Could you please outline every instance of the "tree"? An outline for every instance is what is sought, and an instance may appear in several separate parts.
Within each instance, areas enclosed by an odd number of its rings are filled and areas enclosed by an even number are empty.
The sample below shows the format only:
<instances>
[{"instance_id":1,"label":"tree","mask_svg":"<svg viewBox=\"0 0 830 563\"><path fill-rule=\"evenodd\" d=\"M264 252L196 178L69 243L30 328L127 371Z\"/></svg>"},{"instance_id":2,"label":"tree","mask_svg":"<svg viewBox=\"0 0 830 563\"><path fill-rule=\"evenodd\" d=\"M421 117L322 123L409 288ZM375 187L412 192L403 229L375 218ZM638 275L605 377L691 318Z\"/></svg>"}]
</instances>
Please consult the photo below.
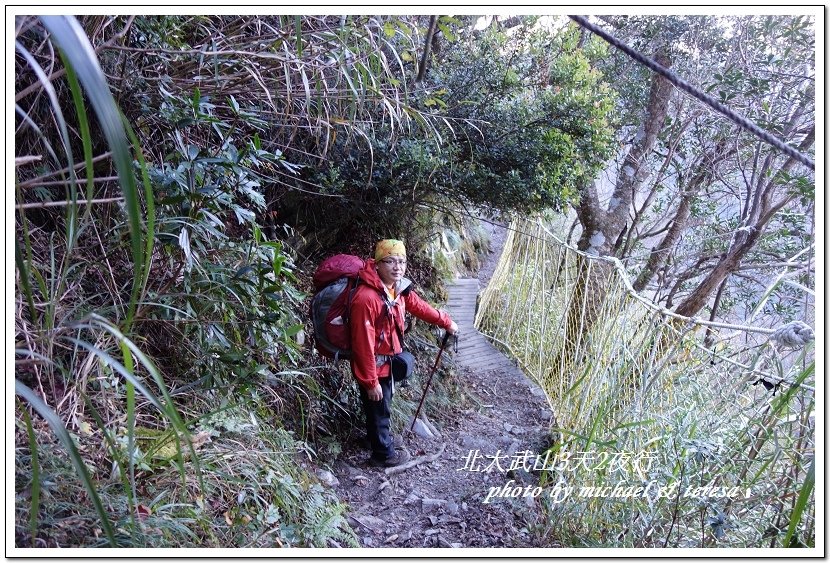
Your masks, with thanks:
<instances>
[{"instance_id":1,"label":"tree","mask_svg":"<svg viewBox=\"0 0 830 563\"><path fill-rule=\"evenodd\" d=\"M547 209L562 209L574 196L585 178L593 176L610 153L612 137L609 122L613 99L607 87L600 84L585 55L577 47L578 35L572 30L552 32L534 27L535 18L525 18L508 33L491 28L473 37L470 28L455 27L454 41L442 46L440 62L431 66L422 86L412 97L417 108L444 122L433 134L408 130L388 131L381 129L367 140L370 152L357 145L335 143L331 159L302 179L317 185L326 185L343 199L328 204L314 200L315 215L299 212L307 218L306 228L313 231L317 217L338 224L334 231L344 233L359 222L361 232L374 228L387 233L399 228L409 239L418 209L425 206L446 209L478 207L486 210L527 213ZM294 194L283 201L293 214L309 202L304 194Z\"/></svg>"},{"instance_id":2,"label":"tree","mask_svg":"<svg viewBox=\"0 0 830 563\"><path fill-rule=\"evenodd\" d=\"M634 283L636 290L653 289L656 299L664 299L667 305L680 301L677 312L693 316L707 306L709 297L719 289L718 305L730 291L729 276L741 273L742 262L753 258L767 227L781 209L809 207L812 194L810 173L802 166L780 155L721 116L715 116L699 102L677 94L665 107L666 113L655 112L654 86L660 79L651 77L652 88L647 98L636 84L642 71L623 72L635 64L629 60L616 58L598 64L619 77L633 77L635 84L626 80L614 81L625 102L620 111L624 125L619 131L623 139L638 127L652 136L638 134L619 164L616 185L608 206L602 208L594 186L586 186L577 211L583 229L579 247L624 259L637 278ZM811 146L813 111L812 60L813 36L810 21L804 17L729 18L605 18L619 36L635 45L644 40L660 43L660 38L674 38L666 46L671 54L675 72L709 92L716 91L722 102L806 152ZM646 260L640 263L634 255L647 248ZM718 241L723 237L733 240L728 246ZM755 277L763 292L764 279ZM740 230L733 238L726 230ZM779 256L778 262L787 262L788 256ZM761 264L749 263L747 267L757 269ZM788 230L775 230L788 238ZM717 306L712 307L710 317L714 317Z\"/></svg>"},{"instance_id":3,"label":"tree","mask_svg":"<svg viewBox=\"0 0 830 563\"><path fill-rule=\"evenodd\" d=\"M663 128L673 88L670 82L659 76L653 76L644 118L634 142L625 156L613 193L606 207L600 202L595 181L583 183L577 208L577 216L582 226L582 232L576 247L589 254L600 255L614 255L614 244L624 233L628 226L630 209L634 202L635 195L650 175L651 171L649 164L651 153ZM583 258L579 263L579 276L584 282L577 285L579 293L572 298L568 316L568 324L572 331L588 331L592 327L604 301L613 267L607 263L591 265ZM657 54L663 66L668 66L669 60L665 51Z\"/></svg>"},{"instance_id":4,"label":"tree","mask_svg":"<svg viewBox=\"0 0 830 563\"><path fill-rule=\"evenodd\" d=\"M759 121L763 126L795 144L800 153L809 153L815 140L814 91L811 55L814 43L810 22L803 18L749 18L739 23L733 43L737 51L744 54L727 73L713 75L729 99L747 115ZM743 262L754 252L770 223L778 213L792 204L800 205L813 197L813 179L809 170L793 158L781 154L775 149L755 140L735 127L735 158L731 161L732 169L718 178L717 187L737 186L731 208L740 211L734 235L714 266L685 297L676 308L677 313L686 316L694 316L705 307L711 294L733 274L739 271Z\"/></svg>"}]
</instances>

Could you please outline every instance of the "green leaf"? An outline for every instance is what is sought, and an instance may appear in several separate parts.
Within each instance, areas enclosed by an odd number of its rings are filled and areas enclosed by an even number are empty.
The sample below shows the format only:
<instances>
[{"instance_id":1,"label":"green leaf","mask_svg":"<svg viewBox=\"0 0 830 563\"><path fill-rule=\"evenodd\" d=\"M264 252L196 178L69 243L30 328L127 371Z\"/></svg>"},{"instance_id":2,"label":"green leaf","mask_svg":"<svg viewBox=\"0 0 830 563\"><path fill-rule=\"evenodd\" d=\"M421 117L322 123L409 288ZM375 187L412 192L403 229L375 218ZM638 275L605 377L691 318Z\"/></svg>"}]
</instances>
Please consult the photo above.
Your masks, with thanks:
<instances>
[{"instance_id":1,"label":"green leaf","mask_svg":"<svg viewBox=\"0 0 830 563\"><path fill-rule=\"evenodd\" d=\"M813 458L810 465L799 493L797 500L790 517L790 522L785 536L781 544L786 547L791 547L796 539L796 531L804 513L807 508L807 504L814 487L815 481L815 458Z\"/></svg>"},{"instance_id":2,"label":"green leaf","mask_svg":"<svg viewBox=\"0 0 830 563\"><path fill-rule=\"evenodd\" d=\"M294 16L295 31L297 54L298 57L302 57L303 53L302 21L302 17L298 15Z\"/></svg>"},{"instance_id":3,"label":"green leaf","mask_svg":"<svg viewBox=\"0 0 830 563\"><path fill-rule=\"evenodd\" d=\"M101 526L111 546L117 547L113 528L108 515L101 500L95 485L79 452L71 436L56 413L45 404L37 394L28 387L19 381L15 379L15 394L23 398L48 424L54 434L60 441L66 449L70 459L98 514Z\"/></svg>"},{"instance_id":4,"label":"green leaf","mask_svg":"<svg viewBox=\"0 0 830 563\"><path fill-rule=\"evenodd\" d=\"M130 231L132 258L135 274L126 324L130 324L136 308L140 290L144 284L143 277L148 273L143 271L144 255L142 224L142 214L136 182L132 166L133 162L129 144L122 123L122 116L112 95L93 49L83 29L73 16L41 16L41 20L65 54L81 82L98 118L99 123L111 151L124 197Z\"/></svg>"},{"instance_id":5,"label":"green leaf","mask_svg":"<svg viewBox=\"0 0 830 563\"><path fill-rule=\"evenodd\" d=\"M438 24L437 24L439 28L445 37L449 42L455 42L457 38L450 28L445 24L439 20Z\"/></svg>"},{"instance_id":6,"label":"green leaf","mask_svg":"<svg viewBox=\"0 0 830 563\"><path fill-rule=\"evenodd\" d=\"M304 324L296 324L298 325L293 325L284 329L284 334L287 338L295 335L299 333L304 328Z\"/></svg>"}]
</instances>

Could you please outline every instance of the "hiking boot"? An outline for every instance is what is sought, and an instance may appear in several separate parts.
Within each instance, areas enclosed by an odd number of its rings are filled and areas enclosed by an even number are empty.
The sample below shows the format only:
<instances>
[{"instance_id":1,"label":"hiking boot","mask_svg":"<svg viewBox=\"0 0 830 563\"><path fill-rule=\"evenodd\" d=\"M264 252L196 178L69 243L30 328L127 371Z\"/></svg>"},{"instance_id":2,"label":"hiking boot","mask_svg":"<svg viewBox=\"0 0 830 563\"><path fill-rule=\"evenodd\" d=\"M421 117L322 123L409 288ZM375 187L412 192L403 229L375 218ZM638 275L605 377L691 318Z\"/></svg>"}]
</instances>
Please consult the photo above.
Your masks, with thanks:
<instances>
[{"instance_id":1,"label":"hiking boot","mask_svg":"<svg viewBox=\"0 0 830 563\"><path fill-rule=\"evenodd\" d=\"M404 447L404 443L402 438L396 435L389 434L392 441L392 448L399 449ZM364 448L371 449L371 442L368 436L364 435L364 437L360 441L360 443Z\"/></svg>"},{"instance_id":2,"label":"hiking boot","mask_svg":"<svg viewBox=\"0 0 830 563\"><path fill-rule=\"evenodd\" d=\"M395 454L383 460L372 457L368 460L370 465L376 467L392 467L400 465L410 460L411 456L405 449L395 450Z\"/></svg>"}]
</instances>

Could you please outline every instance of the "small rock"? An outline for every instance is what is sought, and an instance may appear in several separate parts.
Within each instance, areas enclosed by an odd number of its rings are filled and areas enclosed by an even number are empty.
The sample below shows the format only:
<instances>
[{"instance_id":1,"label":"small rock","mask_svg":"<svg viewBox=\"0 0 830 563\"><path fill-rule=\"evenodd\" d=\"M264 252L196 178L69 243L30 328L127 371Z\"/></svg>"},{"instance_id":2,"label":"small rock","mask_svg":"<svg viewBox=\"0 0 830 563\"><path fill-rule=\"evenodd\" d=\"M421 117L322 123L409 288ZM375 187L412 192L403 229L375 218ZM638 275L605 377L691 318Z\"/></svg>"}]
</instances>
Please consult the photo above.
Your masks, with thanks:
<instances>
[{"instance_id":1,"label":"small rock","mask_svg":"<svg viewBox=\"0 0 830 563\"><path fill-rule=\"evenodd\" d=\"M468 506L466 502L462 502L461 506L461 510L464 511L466 511L468 507Z\"/></svg>"},{"instance_id":2,"label":"small rock","mask_svg":"<svg viewBox=\"0 0 830 563\"><path fill-rule=\"evenodd\" d=\"M503 426L504 426L504 429L508 432L512 432L513 426L512 424L505 422Z\"/></svg>"},{"instance_id":3,"label":"small rock","mask_svg":"<svg viewBox=\"0 0 830 563\"><path fill-rule=\"evenodd\" d=\"M393 487L389 486L384 488L379 489L375 496L376 502L378 502L384 507L389 507L398 503L395 501L395 497Z\"/></svg>"},{"instance_id":4,"label":"small rock","mask_svg":"<svg viewBox=\"0 0 830 563\"><path fill-rule=\"evenodd\" d=\"M440 517L439 522L443 524L449 524L460 523L463 521L459 518L454 517L450 516L445 516L447 515Z\"/></svg>"},{"instance_id":5,"label":"small rock","mask_svg":"<svg viewBox=\"0 0 830 563\"><path fill-rule=\"evenodd\" d=\"M339 480L329 471L321 469L317 471L317 476L323 484L329 487L333 487L339 484Z\"/></svg>"},{"instance_id":6,"label":"small rock","mask_svg":"<svg viewBox=\"0 0 830 563\"><path fill-rule=\"evenodd\" d=\"M517 452L520 445L519 441L512 438L510 444L505 452L507 459L511 459L516 452Z\"/></svg>"},{"instance_id":7,"label":"small rock","mask_svg":"<svg viewBox=\"0 0 830 563\"><path fill-rule=\"evenodd\" d=\"M367 536L363 538L363 542L365 546L370 547L372 547L374 544L373 538L371 536Z\"/></svg>"},{"instance_id":8,"label":"small rock","mask_svg":"<svg viewBox=\"0 0 830 563\"><path fill-rule=\"evenodd\" d=\"M350 476L359 475L362 473L361 470L345 462L338 460L334 465L333 469L335 473L341 476Z\"/></svg>"},{"instance_id":9,"label":"small rock","mask_svg":"<svg viewBox=\"0 0 830 563\"><path fill-rule=\"evenodd\" d=\"M407 505L412 504L420 500L417 494L414 491L410 493L409 494L403 502L404 505Z\"/></svg>"},{"instance_id":10,"label":"small rock","mask_svg":"<svg viewBox=\"0 0 830 563\"><path fill-rule=\"evenodd\" d=\"M413 432L418 436L425 439L432 439L436 437L425 424L419 419L415 421L414 426L412 426Z\"/></svg>"},{"instance_id":11,"label":"small rock","mask_svg":"<svg viewBox=\"0 0 830 563\"><path fill-rule=\"evenodd\" d=\"M528 471L523 468L520 468L511 474L521 483L527 485L534 485L534 486L539 484L539 478L538 474L534 474Z\"/></svg>"},{"instance_id":12,"label":"small rock","mask_svg":"<svg viewBox=\"0 0 830 563\"><path fill-rule=\"evenodd\" d=\"M462 548L463 546L463 544L461 543L452 543L449 545L453 548Z\"/></svg>"},{"instance_id":13,"label":"small rock","mask_svg":"<svg viewBox=\"0 0 830 563\"><path fill-rule=\"evenodd\" d=\"M423 420L430 432L434 436L440 438L441 434L437 427L425 416L427 415L422 415Z\"/></svg>"},{"instance_id":14,"label":"small rock","mask_svg":"<svg viewBox=\"0 0 830 563\"><path fill-rule=\"evenodd\" d=\"M383 542L386 543L390 543L398 539L399 535L398 534L394 534L390 536Z\"/></svg>"},{"instance_id":15,"label":"small rock","mask_svg":"<svg viewBox=\"0 0 830 563\"><path fill-rule=\"evenodd\" d=\"M458 504L451 500L449 500L445 506L445 510L446 510L448 514L455 515L459 514L459 508Z\"/></svg>"},{"instance_id":16,"label":"small rock","mask_svg":"<svg viewBox=\"0 0 830 563\"><path fill-rule=\"evenodd\" d=\"M366 528L375 532L380 532L386 526L386 522L383 520L374 516L362 514L356 514L351 517Z\"/></svg>"},{"instance_id":17,"label":"small rock","mask_svg":"<svg viewBox=\"0 0 830 563\"><path fill-rule=\"evenodd\" d=\"M357 475L352 478L352 479L355 484L359 486L365 486L368 482L369 481L368 477L367 477L363 475Z\"/></svg>"},{"instance_id":18,"label":"small rock","mask_svg":"<svg viewBox=\"0 0 830 563\"><path fill-rule=\"evenodd\" d=\"M425 498L421 500L421 506L422 512L427 513L432 512L445 505L447 502L446 500L436 499L429 499Z\"/></svg>"},{"instance_id":19,"label":"small rock","mask_svg":"<svg viewBox=\"0 0 830 563\"><path fill-rule=\"evenodd\" d=\"M459 444L463 447L472 449L476 444L477 441L472 437L468 435L463 435L460 440Z\"/></svg>"}]
</instances>

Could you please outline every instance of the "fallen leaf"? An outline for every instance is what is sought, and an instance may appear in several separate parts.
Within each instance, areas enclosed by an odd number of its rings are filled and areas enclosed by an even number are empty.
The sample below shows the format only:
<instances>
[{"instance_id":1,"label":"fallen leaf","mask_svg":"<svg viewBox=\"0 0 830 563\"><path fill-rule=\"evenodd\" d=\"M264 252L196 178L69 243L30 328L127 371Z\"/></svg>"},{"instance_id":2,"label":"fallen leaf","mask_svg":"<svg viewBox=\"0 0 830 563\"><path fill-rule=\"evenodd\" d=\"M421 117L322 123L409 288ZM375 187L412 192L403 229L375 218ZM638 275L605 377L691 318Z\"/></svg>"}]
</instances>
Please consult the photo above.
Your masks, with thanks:
<instances>
[{"instance_id":1,"label":"fallen leaf","mask_svg":"<svg viewBox=\"0 0 830 563\"><path fill-rule=\"evenodd\" d=\"M79 432L83 435L88 437L93 435L93 431L91 425L85 421L81 421L78 425Z\"/></svg>"},{"instance_id":2,"label":"fallen leaf","mask_svg":"<svg viewBox=\"0 0 830 563\"><path fill-rule=\"evenodd\" d=\"M210 432L206 431L201 431L191 437L191 442L194 449L200 449L204 444L212 441Z\"/></svg>"}]
</instances>

